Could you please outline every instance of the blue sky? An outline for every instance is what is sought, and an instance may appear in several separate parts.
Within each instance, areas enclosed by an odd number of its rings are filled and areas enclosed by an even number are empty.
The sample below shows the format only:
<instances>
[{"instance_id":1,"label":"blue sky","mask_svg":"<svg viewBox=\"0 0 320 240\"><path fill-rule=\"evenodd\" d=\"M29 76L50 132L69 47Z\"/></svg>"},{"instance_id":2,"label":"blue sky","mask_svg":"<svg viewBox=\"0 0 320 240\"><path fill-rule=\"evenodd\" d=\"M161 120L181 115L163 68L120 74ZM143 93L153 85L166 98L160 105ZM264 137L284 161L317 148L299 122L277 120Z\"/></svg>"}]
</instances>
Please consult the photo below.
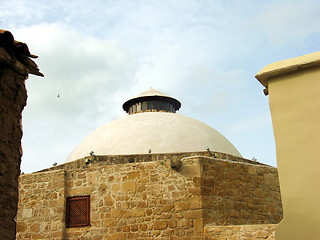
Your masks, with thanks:
<instances>
[{"instance_id":1,"label":"blue sky","mask_svg":"<svg viewBox=\"0 0 320 240\"><path fill-rule=\"evenodd\" d=\"M192 0L158 1L152 0L120 1L97 0L57 1L31 0L19 1L15 0L7 1L1 0L0 9L0 21L2 29L10 30L17 40L27 43L32 53L38 55L37 63L46 78L31 76L27 79L28 103L23 113L23 148L22 171L31 172L52 166L54 162L62 164L74 148L88 134L105 123L125 115L121 107L126 100L151 87L177 98L183 103L179 113L202 121L213 127L227 137L247 159L255 158L264 163L276 166L276 157L272 126L267 97L262 94L263 87L253 76L262 68L270 63L318 51L320 32L320 1L316 0L297 1L293 0L252 0L240 1L232 0L216 1Z\"/></svg>"}]
</instances>

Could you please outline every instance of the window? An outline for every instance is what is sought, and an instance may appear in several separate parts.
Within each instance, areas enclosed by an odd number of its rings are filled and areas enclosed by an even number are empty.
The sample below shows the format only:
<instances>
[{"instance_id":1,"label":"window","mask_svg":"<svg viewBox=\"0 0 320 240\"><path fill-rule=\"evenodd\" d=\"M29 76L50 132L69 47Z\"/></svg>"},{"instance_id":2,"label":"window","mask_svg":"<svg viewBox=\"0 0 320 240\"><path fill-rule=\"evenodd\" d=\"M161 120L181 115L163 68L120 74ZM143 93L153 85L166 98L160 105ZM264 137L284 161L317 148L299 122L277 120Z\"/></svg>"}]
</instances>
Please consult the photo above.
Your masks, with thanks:
<instances>
[{"instance_id":1,"label":"window","mask_svg":"<svg viewBox=\"0 0 320 240\"><path fill-rule=\"evenodd\" d=\"M165 111L168 112L170 112L170 104L168 103L166 103L165 107Z\"/></svg>"},{"instance_id":2,"label":"window","mask_svg":"<svg viewBox=\"0 0 320 240\"><path fill-rule=\"evenodd\" d=\"M148 110L152 110L153 108L153 101L148 101L147 104L147 108Z\"/></svg>"},{"instance_id":3,"label":"window","mask_svg":"<svg viewBox=\"0 0 320 240\"><path fill-rule=\"evenodd\" d=\"M165 111L165 103L163 102L159 102L159 110Z\"/></svg>"},{"instance_id":4,"label":"window","mask_svg":"<svg viewBox=\"0 0 320 240\"><path fill-rule=\"evenodd\" d=\"M90 196L83 196L79 197L70 197L66 199L66 227L70 227L89 226L90 224Z\"/></svg>"},{"instance_id":5,"label":"window","mask_svg":"<svg viewBox=\"0 0 320 240\"><path fill-rule=\"evenodd\" d=\"M140 112L141 110L141 103L137 103L137 112Z\"/></svg>"},{"instance_id":6,"label":"window","mask_svg":"<svg viewBox=\"0 0 320 240\"><path fill-rule=\"evenodd\" d=\"M147 102L142 102L142 111L146 111L147 109Z\"/></svg>"},{"instance_id":7,"label":"window","mask_svg":"<svg viewBox=\"0 0 320 240\"><path fill-rule=\"evenodd\" d=\"M160 110L159 103L158 101L154 101L153 104L153 109L157 110L158 112Z\"/></svg>"}]
</instances>

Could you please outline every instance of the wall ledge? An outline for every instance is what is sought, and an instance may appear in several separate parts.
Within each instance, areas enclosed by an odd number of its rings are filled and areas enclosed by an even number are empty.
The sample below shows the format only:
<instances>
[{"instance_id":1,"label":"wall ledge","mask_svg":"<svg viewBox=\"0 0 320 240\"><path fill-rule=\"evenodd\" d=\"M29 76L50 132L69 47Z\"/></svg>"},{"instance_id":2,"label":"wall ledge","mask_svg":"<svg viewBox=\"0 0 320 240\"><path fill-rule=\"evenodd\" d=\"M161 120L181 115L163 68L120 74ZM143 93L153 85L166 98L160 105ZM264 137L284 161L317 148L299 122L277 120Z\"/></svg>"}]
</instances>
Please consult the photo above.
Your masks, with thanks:
<instances>
[{"instance_id":1,"label":"wall ledge","mask_svg":"<svg viewBox=\"0 0 320 240\"><path fill-rule=\"evenodd\" d=\"M270 64L260 70L255 76L255 77L264 87L268 87L268 82L270 78L278 76L283 74L287 74L293 72L303 69L309 68L317 66L320 66L320 51L293 58L280 61Z\"/></svg>"}]
</instances>

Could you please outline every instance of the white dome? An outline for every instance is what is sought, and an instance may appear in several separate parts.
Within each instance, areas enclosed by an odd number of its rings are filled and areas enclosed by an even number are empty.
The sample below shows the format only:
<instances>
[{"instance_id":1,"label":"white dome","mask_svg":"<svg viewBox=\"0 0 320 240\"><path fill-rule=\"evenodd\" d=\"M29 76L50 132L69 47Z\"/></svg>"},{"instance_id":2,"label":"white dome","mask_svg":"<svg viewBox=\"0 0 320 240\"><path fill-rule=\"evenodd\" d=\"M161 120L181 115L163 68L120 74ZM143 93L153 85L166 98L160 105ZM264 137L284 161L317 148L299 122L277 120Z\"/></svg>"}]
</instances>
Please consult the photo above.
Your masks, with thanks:
<instances>
[{"instance_id":1,"label":"white dome","mask_svg":"<svg viewBox=\"0 0 320 240\"><path fill-rule=\"evenodd\" d=\"M142 112L144 113L131 114L111 122L103 126L92 133L74 149L66 161L68 162L82 158L90 155L91 150L96 155L117 155L140 154L148 154L150 148L152 153L164 153L191 152L206 151L207 148L214 152L221 152L241 157L241 155L237 150L224 136L214 129L207 125L199 121L179 114L164 112Z\"/></svg>"}]
</instances>

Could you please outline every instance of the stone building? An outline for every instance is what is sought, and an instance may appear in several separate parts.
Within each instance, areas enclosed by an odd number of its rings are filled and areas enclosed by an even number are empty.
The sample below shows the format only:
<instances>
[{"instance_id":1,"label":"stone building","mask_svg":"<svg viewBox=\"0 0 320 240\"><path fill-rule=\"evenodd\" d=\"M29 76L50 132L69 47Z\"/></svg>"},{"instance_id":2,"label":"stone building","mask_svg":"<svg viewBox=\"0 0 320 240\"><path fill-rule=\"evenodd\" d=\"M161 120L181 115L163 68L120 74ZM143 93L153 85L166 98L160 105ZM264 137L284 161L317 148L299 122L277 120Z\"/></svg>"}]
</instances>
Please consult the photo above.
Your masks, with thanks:
<instances>
[{"instance_id":1,"label":"stone building","mask_svg":"<svg viewBox=\"0 0 320 240\"><path fill-rule=\"evenodd\" d=\"M254 161L244 159L234 146L221 134L209 126L196 120L176 113L182 105L179 101L153 89L149 90L125 102L122 108L129 114L103 126L91 134L75 148L64 164L34 173L20 176L20 194L17 224L17 239L164 239L271 239L276 225L282 218L282 210L277 172L276 168Z\"/></svg>"},{"instance_id":2,"label":"stone building","mask_svg":"<svg viewBox=\"0 0 320 240\"><path fill-rule=\"evenodd\" d=\"M26 104L27 96L25 82L29 74L33 74L43 76L39 71L38 67L30 58L36 57L30 53L26 44L15 40L11 32L4 30L0 30L0 119L0 227L1 239L11 240L15 238L16 228L16 224L14 220L17 212L18 194L18 178L20 174L20 165L22 152L21 147L21 139L22 135L21 122L21 113Z\"/></svg>"}]
</instances>

